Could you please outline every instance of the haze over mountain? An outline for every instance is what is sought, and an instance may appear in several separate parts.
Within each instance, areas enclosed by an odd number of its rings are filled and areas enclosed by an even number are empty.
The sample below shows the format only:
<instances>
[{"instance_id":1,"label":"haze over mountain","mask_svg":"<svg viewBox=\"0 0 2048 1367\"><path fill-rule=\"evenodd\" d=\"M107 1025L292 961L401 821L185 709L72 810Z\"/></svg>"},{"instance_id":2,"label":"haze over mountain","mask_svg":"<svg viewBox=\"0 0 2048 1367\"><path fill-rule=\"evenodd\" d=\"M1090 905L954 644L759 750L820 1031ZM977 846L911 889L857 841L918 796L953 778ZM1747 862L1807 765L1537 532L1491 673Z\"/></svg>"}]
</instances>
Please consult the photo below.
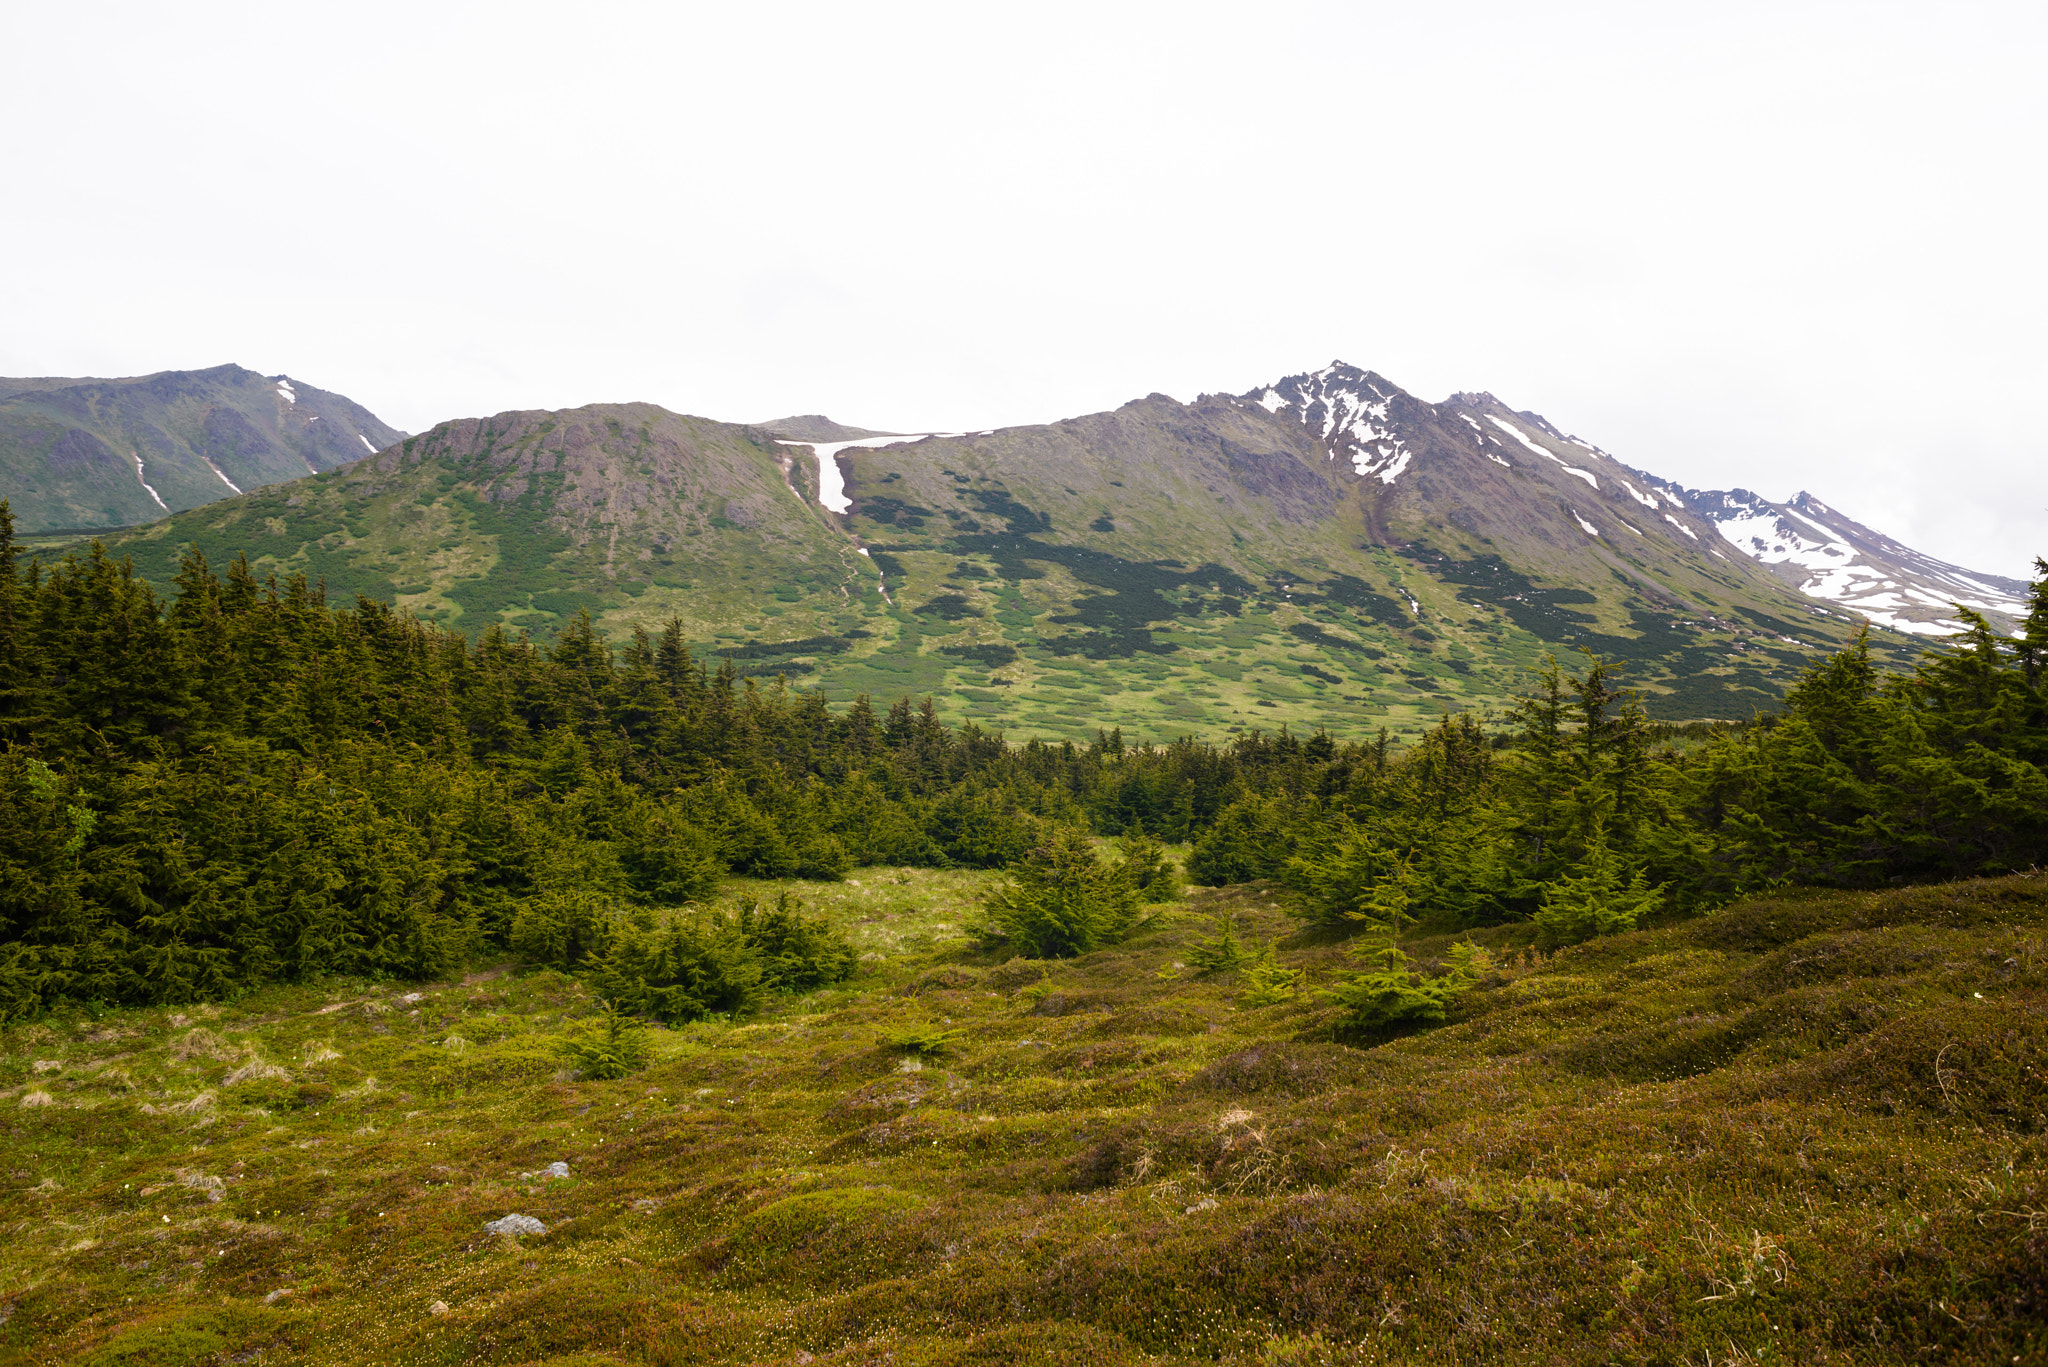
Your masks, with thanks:
<instances>
[{"instance_id":1,"label":"haze over mountain","mask_svg":"<svg viewBox=\"0 0 2048 1367\"><path fill-rule=\"evenodd\" d=\"M359 460L405 436L350 399L281 375L265 376L233 364L195 371L168 371L132 378L0 378L0 484L22 532L126 526Z\"/></svg>"},{"instance_id":2,"label":"haze over mountain","mask_svg":"<svg viewBox=\"0 0 2048 1367\"><path fill-rule=\"evenodd\" d=\"M1622 662L1660 718L1740 717L1772 703L1803 666L1852 639L1863 619L1844 605L1815 599L1739 548L1727 498L1679 489L1482 392L1429 404L1374 373L1339 363L1236 394L1179 402L1161 394L1058 423L906 439L810 414L753 426L678 415L650 404L612 404L450 421L353 464L184 512L110 542L154 582L168 585L186 545L217 563L246 553L261 572L303 572L335 594L366 593L473 636L497 625L547 636L585 609L616 639L678 618L699 649L731 655L742 673L885 697L931 692L950 717L1064 735L1115 724L1149 736L1272 724L1410 730L1447 708L1502 706L1546 656L1589 649ZM1859 565L1931 585L1943 568L1857 527ZM1911 638L1881 629L1879 655L1903 661Z\"/></svg>"}]
</instances>

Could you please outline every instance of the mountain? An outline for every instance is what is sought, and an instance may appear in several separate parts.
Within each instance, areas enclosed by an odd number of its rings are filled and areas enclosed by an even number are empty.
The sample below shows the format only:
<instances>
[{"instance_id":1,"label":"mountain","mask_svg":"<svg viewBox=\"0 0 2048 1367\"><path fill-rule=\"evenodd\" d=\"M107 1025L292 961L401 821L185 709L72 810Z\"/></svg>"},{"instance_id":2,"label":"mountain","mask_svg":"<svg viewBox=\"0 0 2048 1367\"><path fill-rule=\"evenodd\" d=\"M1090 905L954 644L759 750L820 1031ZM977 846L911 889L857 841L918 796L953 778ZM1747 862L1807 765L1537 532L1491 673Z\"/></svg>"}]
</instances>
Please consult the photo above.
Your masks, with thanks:
<instances>
[{"instance_id":1,"label":"mountain","mask_svg":"<svg viewBox=\"0 0 2048 1367\"><path fill-rule=\"evenodd\" d=\"M616 638L677 618L699 649L732 656L743 673L825 688L834 696L932 694L948 718L1059 736L1113 726L1147 737L1270 726L1412 732L1448 708L1498 708L1522 692L1545 657L1589 649L1622 662L1660 719L1740 718L1773 703L1802 667L1853 638L1857 618L1811 599L1725 542L1717 525L1664 485L1484 393L1429 404L1373 373L1336 364L1237 395L1205 395L1189 404L1156 394L1110 411L1043 425L903 440L814 416L743 426L632 403L451 421L348 466L190 510L111 540L154 583L169 585L182 547L324 581L331 594L367 593L474 636L496 623L546 637L583 609ZM1910 638L1879 632L1879 654L1906 659Z\"/></svg>"},{"instance_id":2,"label":"mountain","mask_svg":"<svg viewBox=\"0 0 2048 1367\"><path fill-rule=\"evenodd\" d=\"M21 532L127 526L359 460L405 436L351 400L284 376L263 376L233 364L196 371L171 371L125 379L61 378L0 379L0 496L10 499Z\"/></svg>"},{"instance_id":3,"label":"mountain","mask_svg":"<svg viewBox=\"0 0 2048 1367\"><path fill-rule=\"evenodd\" d=\"M1964 569L1914 550L1859 523L1802 490L1786 503L1775 503L1747 490L1693 491L1655 481L1659 488L1679 496L1693 512L1714 523L1727 542L1808 596L1834 603L1893 631L1936 636L1962 627L1953 610L1956 604L1979 611L2000 630L2012 632L2026 612L2026 582Z\"/></svg>"},{"instance_id":4,"label":"mountain","mask_svg":"<svg viewBox=\"0 0 2048 1367\"><path fill-rule=\"evenodd\" d=\"M907 434L845 426L823 415L812 414L787 417L757 424L760 429L779 439L799 443L843 443L883 437L901 437Z\"/></svg>"},{"instance_id":5,"label":"mountain","mask_svg":"<svg viewBox=\"0 0 2048 1367\"><path fill-rule=\"evenodd\" d=\"M186 512L109 542L155 582L169 583L181 548L197 545L217 564L242 553L268 572L303 572L335 594L366 594L475 634L493 622L550 634L566 618L588 608L617 626L679 614L696 633L712 634L737 621L767 625L784 612L781 602L847 603L876 573L819 508L811 468L760 429L681 416L648 404L606 404L559 412L528 411L448 422L347 466Z\"/></svg>"},{"instance_id":6,"label":"mountain","mask_svg":"<svg viewBox=\"0 0 2048 1367\"><path fill-rule=\"evenodd\" d=\"M1058 423L840 453L854 530L928 638L940 620L953 632L941 651L993 667L979 689L958 670L948 681L968 710L1070 731L1088 715L1135 719L1147 734L1191 723L1232 726L1269 718L1351 729L1384 721L1407 727L1445 707L1499 706L1549 653L1587 648L1624 662L1658 714L1675 719L1740 716L1772 702L1801 667L1849 639L1858 624L1849 614L1812 602L1724 544L1714 525L1598 450L1482 393L1430 405L1376 374L1340 363L1237 395L1204 395L1187 405L1157 394L1114 411ZM1904 639L1881 637L1879 653L1903 657Z\"/></svg>"}]
</instances>

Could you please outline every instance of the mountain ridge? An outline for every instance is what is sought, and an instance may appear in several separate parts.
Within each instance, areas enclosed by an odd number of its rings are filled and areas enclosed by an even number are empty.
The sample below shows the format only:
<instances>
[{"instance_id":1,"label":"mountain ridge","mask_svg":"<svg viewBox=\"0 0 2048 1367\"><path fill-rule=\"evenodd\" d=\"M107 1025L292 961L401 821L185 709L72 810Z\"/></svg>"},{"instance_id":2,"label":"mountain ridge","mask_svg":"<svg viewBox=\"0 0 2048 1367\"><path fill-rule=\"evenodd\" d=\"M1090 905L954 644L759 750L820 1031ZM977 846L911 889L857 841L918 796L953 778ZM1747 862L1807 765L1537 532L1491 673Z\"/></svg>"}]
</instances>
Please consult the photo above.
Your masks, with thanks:
<instances>
[{"instance_id":1,"label":"mountain ridge","mask_svg":"<svg viewBox=\"0 0 2048 1367\"><path fill-rule=\"evenodd\" d=\"M1907 546L1852 519L1803 490L1784 502L1771 501L1744 488L1724 490L1677 490L1692 509L1713 523L1731 545L1810 597L1849 609L1893 630L1924 636L1957 631L1964 625L1952 612L1955 604L1979 612L1999 630L2013 633L2025 611L2026 581L1965 569Z\"/></svg>"},{"instance_id":2,"label":"mountain ridge","mask_svg":"<svg viewBox=\"0 0 2048 1367\"><path fill-rule=\"evenodd\" d=\"M0 477L22 532L134 526L176 512L352 462L405 436L352 400L283 375L267 376L230 364L195 371L165 371L131 378L0 378Z\"/></svg>"},{"instance_id":3,"label":"mountain ridge","mask_svg":"<svg viewBox=\"0 0 2048 1367\"><path fill-rule=\"evenodd\" d=\"M1414 731L1443 711L1504 707L1550 654L1588 649L1625 662L1655 715L1675 720L1745 716L1772 703L1807 664L1854 639L1859 619L1813 599L1729 544L1719 525L1671 486L1481 391L1430 404L1373 372L1337 363L1237 394L1203 394L1190 404L1155 394L1097 414L976 433L868 436L822 415L738 425L633 403L454 420L343 468L187 512L113 541L153 583L168 584L184 546L379 597L471 636L498 626L550 636L581 610L615 640L677 620L702 651L730 655L743 672L846 695L930 693L949 719L1079 737L1109 724L1151 736L1271 725ZM1880 659L1909 659L1911 638L1880 631Z\"/></svg>"}]
</instances>

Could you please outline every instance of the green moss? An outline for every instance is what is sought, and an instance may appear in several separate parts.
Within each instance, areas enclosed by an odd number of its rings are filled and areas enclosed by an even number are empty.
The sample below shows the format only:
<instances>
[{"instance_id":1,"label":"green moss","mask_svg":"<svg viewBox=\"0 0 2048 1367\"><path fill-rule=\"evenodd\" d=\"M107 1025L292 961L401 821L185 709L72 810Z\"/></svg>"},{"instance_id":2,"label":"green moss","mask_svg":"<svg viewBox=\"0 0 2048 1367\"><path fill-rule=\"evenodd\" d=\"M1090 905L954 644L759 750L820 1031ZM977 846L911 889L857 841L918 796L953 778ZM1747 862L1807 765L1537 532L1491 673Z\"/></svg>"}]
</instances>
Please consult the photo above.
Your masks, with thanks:
<instances>
[{"instance_id":1,"label":"green moss","mask_svg":"<svg viewBox=\"0 0 2048 1367\"><path fill-rule=\"evenodd\" d=\"M576 979L502 963L411 988L345 978L279 986L207 1007L117 1009L15 1023L0 1033L7 1170L0 1354L35 1362L763 1362L1101 1362L1706 1361L1706 1356L1856 1363L2037 1360L2044 1275L2037 1211L2048 1207L2048 877L2031 875L1866 894L1785 894L1543 955L1526 924L1479 931L1495 967L1433 1027L1358 1049L1330 1040L1331 1011L1309 992L1250 1010L1230 971L1199 978L1187 967L1220 918L1317 984L1350 966L1342 944L1305 935L1270 885L1199 891L1127 943L1062 962L1012 961L969 936L995 873L866 868L802 895L850 937L862 967L849 983L771 1000L756 1021L649 1030L648 1067L612 1083L561 1075L557 1042L599 1010ZM482 1225L517 1211L550 1229L508 1244ZM1420 972L1441 972L1449 939L1406 941ZM223 1075L254 1056L290 1074L226 1087ZM731 899L771 897L781 885L736 879ZM890 1047L910 1036L948 1041L923 1058Z\"/></svg>"}]
</instances>

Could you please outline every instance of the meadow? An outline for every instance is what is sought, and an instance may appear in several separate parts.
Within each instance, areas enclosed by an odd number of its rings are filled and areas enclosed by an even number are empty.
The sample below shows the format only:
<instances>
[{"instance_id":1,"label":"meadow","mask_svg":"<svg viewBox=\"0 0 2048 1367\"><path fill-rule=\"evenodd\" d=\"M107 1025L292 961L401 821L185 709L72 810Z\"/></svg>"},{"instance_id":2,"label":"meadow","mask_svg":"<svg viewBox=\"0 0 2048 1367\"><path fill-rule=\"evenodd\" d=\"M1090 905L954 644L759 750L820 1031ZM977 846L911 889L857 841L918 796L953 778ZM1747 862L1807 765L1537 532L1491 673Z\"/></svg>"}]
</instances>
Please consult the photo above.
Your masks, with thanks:
<instances>
[{"instance_id":1,"label":"meadow","mask_svg":"<svg viewBox=\"0 0 2048 1367\"><path fill-rule=\"evenodd\" d=\"M815 1364L2044 1362L2048 1308L2048 877L2036 874L1881 892L1795 892L1542 954L1528 924L1475 931L1494 967L1439 1028L1344 1043L1313 988L1350 966L1341 944L1304 931L1277 885L1194 890L1128 943L1070 961L1028 962L983 947L966 932L994 873L868 867L840 885L727 882L723 901L791 889L851 936L862 966L847 984L771 1001L755 1018L650 1030L648 1065L614 1082L577 1077L563 1050L600 1010L589 988L568 974L498 961L431 983L322 978L192 1007L61 1010L0 1031L1 1198L0 1363ZM1306 976L1293 999L1250 1008L1235 977L1188 967L1221 920ZM1407 946L1426 965L1449 945L1426 938ZM516 1213L546 1233L486 1229Z\"/></svg>"}]
</instances>

